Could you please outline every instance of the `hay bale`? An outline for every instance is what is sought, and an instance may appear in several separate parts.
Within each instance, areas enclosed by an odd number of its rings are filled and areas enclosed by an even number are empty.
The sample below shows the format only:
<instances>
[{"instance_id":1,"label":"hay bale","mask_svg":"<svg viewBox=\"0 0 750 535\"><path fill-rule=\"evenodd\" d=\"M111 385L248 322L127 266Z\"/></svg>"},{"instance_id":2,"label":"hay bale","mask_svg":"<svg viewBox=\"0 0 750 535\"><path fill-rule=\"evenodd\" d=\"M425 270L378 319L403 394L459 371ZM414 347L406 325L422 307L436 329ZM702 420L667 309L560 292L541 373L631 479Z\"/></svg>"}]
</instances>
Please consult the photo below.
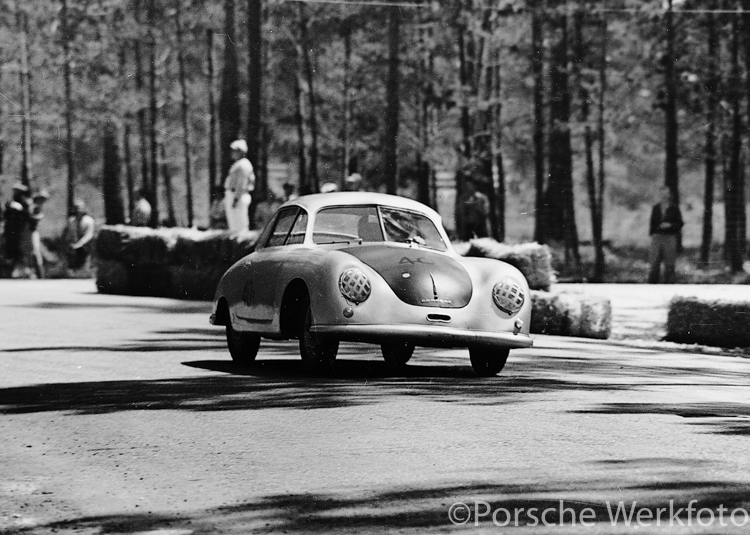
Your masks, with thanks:
<instances>
[{"instance_id":1,"label":"hay bale","mask_svg":"<svg viewBox=\"0 0 750 535\"><path fill-rule=\"evenodd\" d=\"M172 265L179 266L190 267L196 269L213 265L227 262L225 250L226 249L223 245L224 238L226 233L221 231L207 231L203 232L195 230L177 235L173 250Z\"/></svg>"},{"instance_id":2,"label":"hay bale","mask_svg":"<svg viewBox=\"0 0 750 535\"><path fill-rule=\"evenodd\" d=\"M97 289L100 293L109 294L125 295L129 294L128 269L122 262L101 258L97 258L95 264Z\"/></svg>"},{"instance_id":3,"label":"hay bale","mask_svg":"<svg viewBox=\"0 0 750 535\"><path fill-rule=\"evenodd\" d=\"M550 292L531 290L532 302L532 310L531 317L530 332L536 334L561 335L567 335L569 331L569 322L565 307L561 303L558 295Z\"/></svg>"},{"instance_id":4,"label":"hay bale","mask_svg":"<svg viewBox=\"0 0 750 535\"><path fill-rule=\"evenodd\" d=\"M608 298L565 293L555 293L539 291L532 291L532 310L530 330L535 334L543 334L601 339L606 339L611 335L612 313L611 304Z\"/></svg>"},{"instance_id":5,"label":"hay bale","mask_svg":"<svg viewBox=\"0 0 750 535\"><path fill-rule=\"evenodd\" d=\"M677 296L670 300L667 319L666 340L682 343L689 343L722 347L750 347L750 331L747 327L750 316L750 303L736 301L703 300L693 297L683 297Z\"/></svg>"},{"instance_id":6,"label":"hay bale","mask_svg":"<svg viewBox=\"0 0 750 535\"><path fill-rule=\"evenodd\" d=\"M133 227L122 225L102 227L96 239L96 254L101 258L121 261L129 265L150 264L165 264L169 262L171 249L174 245L175 237L169 233L170 229L153 229L145 227Z\"/></svg>"},{"instance_id":7,"label":"hay bale","mask_svg":"<svg viewBox=\"0 0 750 535\"><path fill-rule=\"evenodd\" d=\"M205 266L199 269L182 266L171 266L169 269L170 273L171 287L171 293L170 297L181 299L208 300L213 299L216 288L226 268L219 266Z\"/></svg>"},{"instance_id":8,"label":"hay bale","mask_svg":"<svg viewBox=\"0 0 750 535\"><path fill-rule=\"evenodd\" d=\"M225 271L235 262L251 252L259 235L257 231L233 232L217 230L203 231L181 228L163 228L157 229L118 225L102 227L96 242L96 254L102 265L97 276L97 284L103 293L116 293L198 299L211 299L219 280Z\"/></svg>"},{"instance_id":9,"label":"hay bale","mask_svg":"<svg viewBox=\"0 0 750 535\"><path fill-rule=\"evenodd\" d=\"M551 261L551 255L548 246L534 243L511 245L498 242L490 237L471 240L466 256L491 258L503 261L519 269L526 278L530 288L534 290L549 290L554 278Z\"/></svg>"},{"instance_id":10,"label":"hay bale","mask_svg":"<svg viewBox=\"0 0 750 535\"><path fill-rule=\"evenodd\" d=\"M569 336L599 339L608 339L611 333L612 309L609 299L601 297L570 294L560 294L560 298L566 309L569 322Z\"/></svg>"}]
</instances>

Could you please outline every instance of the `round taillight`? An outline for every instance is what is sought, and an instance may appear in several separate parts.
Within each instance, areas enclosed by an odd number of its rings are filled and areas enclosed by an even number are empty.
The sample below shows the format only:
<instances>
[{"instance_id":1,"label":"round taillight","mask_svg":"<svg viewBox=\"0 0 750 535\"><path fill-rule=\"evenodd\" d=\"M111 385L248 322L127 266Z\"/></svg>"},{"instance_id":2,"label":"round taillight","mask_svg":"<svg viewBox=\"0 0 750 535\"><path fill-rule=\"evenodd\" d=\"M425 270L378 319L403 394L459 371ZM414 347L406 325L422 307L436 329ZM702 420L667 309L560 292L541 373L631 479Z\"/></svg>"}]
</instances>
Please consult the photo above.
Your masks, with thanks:
<instances>
[{"instance_id":1,"label":"round taillight","mask_svg":"<svg viewBox=\"0 0 750 535\"><path fill-rule=\"evenodd\" d=\"M507 278L494 285L492 295L495 305L502 311L511 316L517 313L523 305L525 300L525 296L523 288L518 282L511 278Z\"/></svg>"},{"instance_id":2,"label":"round taillight","mask_svg":"<svg viewBox=\"0 0 750 535\"><path fill-rule=\"evenodd\" d=\"M349 268L340 275L339 282L339 288L344 298L353 303L358 304L367 300L371 292L371 285L369 280L365 274L358 268Z\"/></svg>"}]
</instances>

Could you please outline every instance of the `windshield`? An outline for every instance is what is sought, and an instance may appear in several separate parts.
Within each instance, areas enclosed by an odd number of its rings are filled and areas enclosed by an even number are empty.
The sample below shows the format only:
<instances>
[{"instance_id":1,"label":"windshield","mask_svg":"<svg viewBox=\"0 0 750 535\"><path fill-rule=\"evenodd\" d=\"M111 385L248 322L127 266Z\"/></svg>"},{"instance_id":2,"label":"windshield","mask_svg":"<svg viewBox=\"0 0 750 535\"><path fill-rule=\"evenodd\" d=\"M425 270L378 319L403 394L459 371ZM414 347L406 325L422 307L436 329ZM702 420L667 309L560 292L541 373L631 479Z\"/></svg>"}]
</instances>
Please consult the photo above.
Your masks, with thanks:
<instances>
[{"instance_id":1,"label":"windshield","mask_svg":"<svg viewBox=\"0 0 750 535\"><path fill-rule=\"evenodd\" d=\"M313 231L313 242L317 244L363 242L381 242L385 241L414 244L442 251L448 249L434 223L425 215L415 212L391 207L361 206L342 206L321 209L316 216Z\"/></svg>"}]
</instances>

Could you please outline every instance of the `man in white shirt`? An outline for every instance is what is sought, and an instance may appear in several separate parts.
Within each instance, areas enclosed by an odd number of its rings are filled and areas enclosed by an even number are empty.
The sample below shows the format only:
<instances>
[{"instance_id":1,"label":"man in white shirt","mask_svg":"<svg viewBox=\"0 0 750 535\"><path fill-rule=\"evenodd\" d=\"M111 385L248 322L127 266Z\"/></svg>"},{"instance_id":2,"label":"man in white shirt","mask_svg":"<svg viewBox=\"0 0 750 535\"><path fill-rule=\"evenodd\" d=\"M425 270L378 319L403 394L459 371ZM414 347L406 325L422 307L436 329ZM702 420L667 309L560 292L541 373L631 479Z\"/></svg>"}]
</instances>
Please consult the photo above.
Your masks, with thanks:
<instances>
[{"instance_id":1,"label":"man in white shirt","mask_svg":"<svg viewBox=\"0 0 750 535\"><path fill-rule=\"evenodd\" d=\"M251 202L251 194L254 190L255 184L255 177L252 164L245 156L248 149L246 141L241 139L231 143L232 155L235 161L230 169L224 184L225 193L224 200L228 229L232 231L248 230L249 226L248 208Z\"/></svg>"}]
</instances>

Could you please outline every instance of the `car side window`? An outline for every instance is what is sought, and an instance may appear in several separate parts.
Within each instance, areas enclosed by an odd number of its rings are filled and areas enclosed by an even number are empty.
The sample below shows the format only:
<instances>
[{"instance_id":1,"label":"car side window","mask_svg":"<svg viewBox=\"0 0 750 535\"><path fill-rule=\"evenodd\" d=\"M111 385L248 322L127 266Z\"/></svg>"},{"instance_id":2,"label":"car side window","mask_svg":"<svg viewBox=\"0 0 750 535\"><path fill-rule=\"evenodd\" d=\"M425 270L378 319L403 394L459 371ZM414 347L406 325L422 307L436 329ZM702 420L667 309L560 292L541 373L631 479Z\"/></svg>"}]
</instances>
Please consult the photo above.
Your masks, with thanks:
<instances>
[{"instance_id":1,"label":"car side window","mask_svg":"<svg viewBox=\"0 0 750 535\"><path fill-rule=\"evenodd\" d=\"M272 247L284 245L297 217L299 211L298 207L290 207L280 211L276 219L274 226L264 247Z\"/></svg>"},{"instance_id":2,"label":"car side window","mask_svg":"<svg viewBox=\"0 0 750 535\"><path fill-rule=\"evenodd\" d=\"M300 210L295 222L287 238L285 245L289 245L300 244L304 242L308 219L307 214L304 210Z\"/></svg>"}]
</instances>

